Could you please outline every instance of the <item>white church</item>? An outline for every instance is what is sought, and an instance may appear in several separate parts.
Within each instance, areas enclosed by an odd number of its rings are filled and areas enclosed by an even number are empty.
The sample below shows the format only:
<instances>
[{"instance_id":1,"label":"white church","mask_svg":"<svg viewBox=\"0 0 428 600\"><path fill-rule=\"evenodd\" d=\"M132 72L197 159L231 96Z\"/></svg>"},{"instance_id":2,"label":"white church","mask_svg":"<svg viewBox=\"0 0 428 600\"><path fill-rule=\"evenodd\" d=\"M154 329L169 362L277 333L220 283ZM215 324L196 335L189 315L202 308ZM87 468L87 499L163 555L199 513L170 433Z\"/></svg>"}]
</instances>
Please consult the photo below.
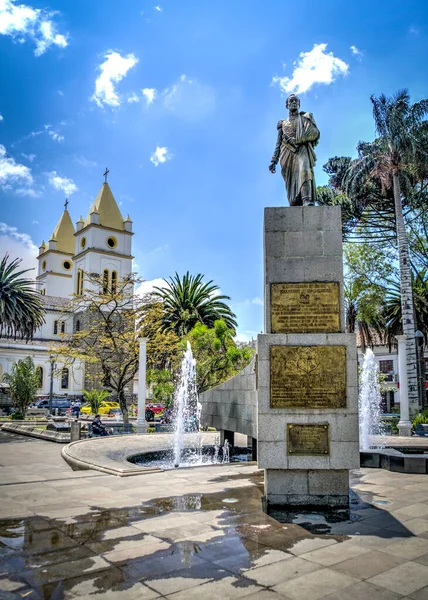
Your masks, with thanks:
<instances>
[{"instance_id":1,"label":"white church","mask_svg":"<svg viewBox=\"0 0 428 600\"><path fill-rule=\"evenodd\" d=\"M84 364L76 362L72 368L55 363L53 370L52 344L59 343L67 335L79 330L80 323L68 308L72 294L82 295L83 291L83 273L99 274L114 288L114 283L132 272L132 222L129 216L124 220L107 181L101 188L85 219L80 217L74 226L67 208L68 202L47 244L43 241L39 249L36 286L43 298L46 311L44 325L36 331L33 340L27 343L10 339L0 339L0 381L4 373L8 373L15 361L31 356L36 366L41 384L36 395L43 396L49 395L51 374L53 372L53 396L82 396L85 378Z\"/></svg>"}]
</instances>

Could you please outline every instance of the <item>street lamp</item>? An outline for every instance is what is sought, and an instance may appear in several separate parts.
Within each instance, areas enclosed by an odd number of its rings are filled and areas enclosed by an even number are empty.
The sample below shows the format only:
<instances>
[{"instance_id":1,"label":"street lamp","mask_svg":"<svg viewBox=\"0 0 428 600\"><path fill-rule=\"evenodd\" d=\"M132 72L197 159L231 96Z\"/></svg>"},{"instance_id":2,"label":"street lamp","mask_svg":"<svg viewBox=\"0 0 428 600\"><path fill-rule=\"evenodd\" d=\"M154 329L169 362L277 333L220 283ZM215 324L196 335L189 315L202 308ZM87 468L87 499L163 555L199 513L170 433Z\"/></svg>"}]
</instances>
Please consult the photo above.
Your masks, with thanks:
<instances>
[{"instance_id":1,"label":"street lamp","mask_svg":"<svg viewBox=\"0 0 428 600\"><path fill-rule=\"evenodd\" d=\"M53 381L54 377L55 361L55 357L54 355L50 355L49 360L50 358L50 367L51 365L50 372L50 382L49 403L49 414L52 415L52 411L53 391Z\"/></svg>"}]
</instances>

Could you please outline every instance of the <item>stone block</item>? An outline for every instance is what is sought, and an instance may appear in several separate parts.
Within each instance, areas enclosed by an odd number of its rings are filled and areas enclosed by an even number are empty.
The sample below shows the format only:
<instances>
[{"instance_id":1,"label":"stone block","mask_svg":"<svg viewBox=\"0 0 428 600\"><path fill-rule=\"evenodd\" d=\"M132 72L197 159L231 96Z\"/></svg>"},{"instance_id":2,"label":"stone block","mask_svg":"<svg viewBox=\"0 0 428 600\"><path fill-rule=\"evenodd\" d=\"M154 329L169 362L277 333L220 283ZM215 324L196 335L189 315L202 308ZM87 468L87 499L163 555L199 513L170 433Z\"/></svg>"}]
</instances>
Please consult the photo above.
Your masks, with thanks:
<instances>
[{"instance_id":1,"label":"stone block","mask_svg":"<svg viewBox=\"0 0 428 600\"><path fill-rule=\"evenodd\" d=\"M271 442L276 441L283 441L285 444L286 427L286 423L284 419L279 419L277 415L267 414L259 414L258 421L258 441L267 441Z\"/></svg>"},{"instance_id":2,"label":"stone block","mask_svg":"<svg viewBox=\"0 0 428 600\"><path fill-rule=\"evenodd\" d=\"M220 430L223 429L223 420L221 416L215 415L217 416L213 416L212 421L213 427Z\"/></svg>"},{"instance_id":3,"label":"stone block","mask_svg":"<svg viewBox=\"0 0 428 600\"><path fill-rule=\"evenodd\" d=\"M285 231L301 231L303 228L303 215L302 208L298 207L267 207L264 211L264 229L266 232Z\"/></svg>"},{"instance_id":4,"label":"stone block","mask_svg":"<svg viewBox=\"0 0 428 600\"><path fill-rule=\"evenodd\" d=\"M359 442L359 430L358 415L355 413L346 413L344 414L337 414L329 415L328 420L330 424L330 435L331 442Z\"/></svg>"},{"instance_id":5,"label":"stone block","mask_svg":"<svg viewBox=\"0 0 428 600\"><path fill-rule=\"evenodd\" d=\"M284 234L284 257L318 257L323 256L323 235L321 231L309 232L288 232Z\"/></svg>"},{"instance_id":6,"label":"stone block","mask_svg":"<svg viewBox=\"0 0 428 600\"><path fill-rule=\"evenodd\" d=\"M380 458L380 454L378 452L366 451L368 452L362 451L360 454L360 468L380 468L381 464Z\"/></svg>"},{"instance_id":7,"label":"stone block","mask_svg":"<svg viewBox=\"0 0 428 600\"><path fill-rule=\"evenodd\" d=\"M349 495L349 470L331 470L314 470L308 471L308 492L312 495Z\"/></svg>"},{"instance_id":8,"label":"stone block","mask_svg":"<svg viewBox=\"0 0 428 600\"><path fill-rule=\"evenodd\" d=\"M302 471L288 470L288 471L272 469L265 469L265 491L266 495L282 495L290 493L291 491L295 494L309 494L308 477L308 471Z\"/></svg>"},{"instance_id":9,"label":"stone block","mask_svg":"<svg viewBox=\"0 0 428 600\"><path fill-rule=\"evenodd\" d=\"M304 258L270 258L266 260L265 277L265 283L280 282L300 282L305 281L305 275ZM326 260L331 260L327 258Z\"/></svg>"},{"instance_id":10,"label":"stone block","mask_svg":"<svg viewBox=\"0 0 428 600\"><path fill-rule=\"evenodd\" d=\"M265 234L264 242L265 250L265 256L271 258L282 258L286 256L285 251L285 234L281 231L276 232L270 232ZM297 232L295 235L299 235Z\"/></svg>"},{"instance_id":11,"label":"stone block","mask_svg":"<svg viewBox=\"0 0 428 600\"><path fill-rule=\"evenodd\" d=\"M331 441L330 446L330 469L350 469L359 468L360 464L360 457L358 441L350 442L339 442Z\"/></svg>"},{"instance_id":12,"label":"stone block","mask_svg":"<svg viewBox=\"0 0 428 600\"><path fill-rule=\"evenodd\" d=\"M324 470L330 468L330 456L288 456L288 469L301 469L305 470L318 469Z\"/></svg>"},{"instance_id":13,"label":"stone block","mask_svg":"<svg viewBox=\"0 0 428 600\"><path fill-rule=\"evenodd\" d=\"M404 473L410 473L427 474L427 461L425 457L404 457Z\"/></svg>"},{"instance_id":14,"label":"stone block","mask_svg":"<svg viewBox=\"0 0 428 600\"><path fill-rule=\"evenodd\" d=\"M342 232L341 208L337 206L318 206L316 207L302 207L302 222L304 231L312 231L316 230L329 231L337 231Z\"/></svg>"},{"instance_id":15,"label":"stone block","mask_svg":"<svg viewBox=\"0 0 428 600\"><path fill-rule=\"evenodd\" d=\"M342 256L343 249L342 236L342 231L332 231L330 232L323 232L323 252L324 256Z\"/></svg>"},{"instance_id":16,"label":"stone block","mask_svg":"<svg viewBox=\"0 0 428 600\"><path fill-rule=\"evenodd\" d=\"M343 264L342 257L332 256L320 256L318 257L310 257L304 259L303 275L304 279L302 281L308 282L337 281L341 281L343 277Z\"/></svg>"},{"instance_id":17,"label":"stone block","mask_svg":"<svg viewBox=\"0 0 428 600\"><path fill-rule=\"evenodd\" d=\"M286 469L288 468L285 442L261 442L259 439L258 446L258 465L260 468L273 469Z\"/></svg>"}]
</instances>

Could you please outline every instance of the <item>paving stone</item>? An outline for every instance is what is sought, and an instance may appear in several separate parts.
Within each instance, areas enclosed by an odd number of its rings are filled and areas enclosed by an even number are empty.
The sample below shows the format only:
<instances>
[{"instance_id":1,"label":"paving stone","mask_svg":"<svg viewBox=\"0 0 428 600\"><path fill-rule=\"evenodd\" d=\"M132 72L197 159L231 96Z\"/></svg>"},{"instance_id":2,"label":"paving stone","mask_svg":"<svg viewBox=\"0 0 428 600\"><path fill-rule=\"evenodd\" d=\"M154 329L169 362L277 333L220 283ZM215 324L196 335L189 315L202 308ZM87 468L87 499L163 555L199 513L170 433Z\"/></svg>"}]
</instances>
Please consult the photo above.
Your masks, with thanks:
<instances>
[{"instance_id":1,"label":"paving stone","mask_svg":"<svg viewBox=\"0 0 428 600\"><path fill-rule=\"evenodd\" d=\"M379 587L366 582L361 582L350 586L337 592L324 596L323 600L404 600L401 594L398 594L384 588Z\"/></svg>"},{"instance_id":2,"label":"paving stone","mask_svg":"<svg viewBox=\"0 0 428 600\"><path fill-rule=\"evenodd\" d=\"M363 580L368 579L380 573L398 566L404 562L407 562L404 559L381 552L369 551L362 555L360 554L354 557L335 564L333 568L338 571L343 572Z\"/></svg>"},{"instance_id":3,"label":"paving stone","mask_svg":"<svg viewBox=\"0 0 428 600\"><path fill-rule=\"evenodd\" d=\"M382 551L391 554L410 560L417 558L428 553L428 540L416 537L413 537L388 545L382 548Z\"/></svg>"},{"instance_id":4,"label":"paving stone","mask_svg":"<svg viewBox=\"0 0 428 600\"><path fill-rule=\"evenodd\" d=\"M394 568L377 575L369 579L368 582L404 595L408 595L419 590L424 587L428 586L428 567L415 562L406 562Z\"/></svg>"},{"instance_id":5,"label":"paving stone","mask_svg":"<svg viewBox=\"0 0 428 600\"><path fill-rule=\"evenodd\" d=\"M326 568L290 580L279 584L273 587L274 590L284 594L292 600L316 600L325 596L330 593L336 592L359 582L357 579L348 575Z\"/></svg>"},{"instance_id":6,"label":"paving stone","mask_svg":"<svg viewBox=\"0 0 428 600\"><path fill-rule=\"evenodd\" d=\"M273 586L280 583L315 571L321 568L313 563L297 557L292 557L283 561L257 568L250 569L242 573L248 578L263 586Z\"/></svg>"},{"instance_id":7,"label":"paving stone","mask_svg":"<svg viewBox=\"0 0 428 600\"><path fill-rule=\"evenodd\" d=\"M324 566L328 566L335 565L352 557L359 557L359 556L370 552L369 549L355 545L349 542L340 543L319 549L302 555L301 557L305 559Z\"/></svg>"}]
</instances>

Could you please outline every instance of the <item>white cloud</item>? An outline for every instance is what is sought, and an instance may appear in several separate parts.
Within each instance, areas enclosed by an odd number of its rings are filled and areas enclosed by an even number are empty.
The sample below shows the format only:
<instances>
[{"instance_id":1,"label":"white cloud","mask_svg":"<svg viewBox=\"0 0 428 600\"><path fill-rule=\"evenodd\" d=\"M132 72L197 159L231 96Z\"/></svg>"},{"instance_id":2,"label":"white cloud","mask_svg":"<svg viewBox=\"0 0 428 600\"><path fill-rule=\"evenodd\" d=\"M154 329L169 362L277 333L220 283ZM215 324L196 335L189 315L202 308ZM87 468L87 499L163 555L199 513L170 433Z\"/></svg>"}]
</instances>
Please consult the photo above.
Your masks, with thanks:
<instances>
[{"instance_id":1,"label":"white cloud","mask_svg":"<svg viewBox=\"0 0 428 600\"><path fill-rule=\"evenodd\" d=\"M64 136L60 135L58 132L51 129L49 129L48 134L54 141L60 142L64 140L65 139Z\"/></svg>"},{"instance_id":2,"label":"white cloud","mask_svg":"<svg viewBox=\"0 0 428 600\"><path fill-rule=\"evenodd\" d=\"M88 159L83 156L79 156L81 157L75 157L74 161L81 166L85 168L91 168L97 166L97 163Z\"/></svg>"},{"instance_id":3,"label":"white cloud","mask_svg":"<svg viewBox=\"0 0 428 600\"><path fill-rule=\"evenodd\" d=\"M360 50L354 45L350 46L350 48L353 55L360 56L364 53Z\"/></svg>"},{"instance_id":4,"label":"white cloud","mask_svg":"<svg viewBox=\"0 0 428 600\"><path fill-rule=\"evenodd\" d=\"M122 101L116 91L115 84L119 83L126 75L130 69L138 63L138 59L133 53L126 56L121 56L119 52L110 50L104 55L105 61L99 67L100 73L95 82L95 92L91 98L98 106L102 107L105 105L113 107L118 107Z\"/></svg>"},{"instance_id":5,"label":"white cloud","mask_svg":"<svg viewBox=\"0 0 428 600\"><path fill-rule=\"evenodd\" d=\"M4 187L12 184L29 185L33 184L33 179L30 168L15 161L15 159L11 157L7 157L6 148L0 144L0 186Z\"/></svg>"},{"instance_id":6,"label":"white cloud","mask_svg":"<svg viewBox=\"0 0 428 600\"><path fill-rule=\"evenodd\" d=\"M157 95L157 90L154 88L145 88L141 90L143 95L146 99L146 103L147 105L152 104Z\"/></svg>"},{"instance_id":7,"label":"white cloud","mask_svg":"<svg viewBox=\"0 0 428 600\"><path fill-rule=\"evenodd\" d=\"M264 304L263 300L259 297L256 297L252 299L252 304L263 306Z\"/></svg>"},{"instance_id":8,"label":"white cloud","mask_svg":"<svg viewBox=\"0 0 428 600\"><path fill-rule=\"evenodd\" d=\"M2 114L0 112L0 122L4 120L4 118Z\"/></svg>"},{"instance_id":9,"label":"white cloud","mask_svg":"<svg viewBox=\"0 0 428 600\"><path fill-rule=\"evenodd\" d=\"M32 240L31 236L25 233L20 233L16 227L9 226L6 223L0 222L0 257L7 253L8 253L11 260L18 258L22 259L20 267L23 269L34 268L36 264L36 258L38 254L38 249ZM33 273L27 273L28 278L35 277L36 273L34 270Z\"/></svg>"},{"instance_id":10,"label":"white cloud","mask_svg":"<svg viewBox=\"0 0 428 600\"><path fill-rule=\"evenodd\" d=\"M26 196L35 198L40 196L42 192L39 192L31 188L18 188L14 190L15 194L22 196Z\"/></svg>"},{"instance_id":11,"label":"white cloud","mask_svg":"<svg viewBox=\"0 0 428 600\"><path fill-rule=\"evenodd\" d=\"M302 93L307 92L314 84L331 84L339 76L346 75L349 69L349 65L342 60L334 56L332 52L326 53L327 44L323 43L319 44L315 44L312 51L300 53L299 58L294 64L294 70L291 77L273 77L272 83L279 85L282 92L287 93Z\"/></svg>"},{"instance_id":12,"label":"white cloud","mask_svg":"<svg viewBox=\"0 0 428 600\"><path fill-rule=\"evenodd\" d=\"M50 46L54 45L63 48L68 45L67 36L57 33L56 25L51 18L56 13L41 9L36 9L24 4L17 4L15 0L0 0L0 34L12 36L19 42L23 43L26 37L32 40L36 44L35 53L36 57L42 55Z\"/></svg>"},{"instance_id":13,"label":"white cloud","mask_svg":"<svg viewBox=\"0 0 428 600\"><path fill-rule=\"evenodd\" d=\"M34 221L33 219L32 224L39 224L39 221L35 220Z\"/></svg>"},{"instance_id":14,"label":"white cloud","mask_svg":"<svg viewBox=\"0 0 428 600\"><path fill-rule=\"evenodd\" d=\"M167 147L161 147L157 146L156 149L150 157L150 161L156 166L157 166L162 163L164 163L172 158L172 156L169 152Z\"/></svg>"},{"instance_id":15,"label":"white cloud","mask_svg":"<svg viewBox=\"0 0 428 600\"><path fill-rule=\"evenodd\" d=\"M167 285L164 280L160 278L157 278L152 280L143 281L140 285L136 290L136 295L142 297L146 294L150 293L154 291L154 287L158 287L163 288Z\"/></svg>"},{"instance_id":16,"label":"white cloud","mask_svg":"<svg viewBox=\"0 0 428 600\"><path fill-rule=\"evenodd\" d=\"M53 172L48 173L49 182L55 189L59 191L63 191L66 196L70 196L78 190L78 188L72 179L58 176L56 171L51 171Z\"/></svg>"},{"instance_id":17,"label":"white cloud","mask_svg":"<svg viewBox=\"0 0 428 600\"><path fill-rule=\"evenodd\" d=\"M58 94L61 96L64 96L64 94L62 90L58 90Z\"/></svg>"},{"instance_id":18,"label":"white cloud","mask_svg":"<svg viewBox=\"0 0 428 600\"><path fill-rule=\"evenodd\" d=\"M21 157L22 156L31 162L36 158L36 154L29 154L21 153Z\"/></svg>"},{"instance_id":19,"label":"white cloud","mask_svg":"<svg viewBox=\"0 0 428 600\"><path fill-rule=\"evenodd\" d=\"M176 83L169 88L165 89L163 93L164 97L164 106L175 115L190 121L194 121L205 118L215 110L216 100L214 90L209 86L201 83L196 79L183 74Z\"/></svg>"},{"instance_id":20,"label":"white cloud","mask_svg":"<svg viewBox=\"0 0 428 600\"><path fill-rule=\"evenodd\" d=\"M127 98L127 102L130 103L136 103L140 102L140 99L138 95L134 92Z\"/></svg>"},{"instance_id":21,"label":"white cloud","mask_svg":"<svg viewBox=\"0 0 428 600\"><path fill-rule=\"evenodd\" d=\"M159 5L155 5L157 6L154 6L154 10L158 12L163 12L162 6L161 8Z\"/></svg>"}]
</instances>

